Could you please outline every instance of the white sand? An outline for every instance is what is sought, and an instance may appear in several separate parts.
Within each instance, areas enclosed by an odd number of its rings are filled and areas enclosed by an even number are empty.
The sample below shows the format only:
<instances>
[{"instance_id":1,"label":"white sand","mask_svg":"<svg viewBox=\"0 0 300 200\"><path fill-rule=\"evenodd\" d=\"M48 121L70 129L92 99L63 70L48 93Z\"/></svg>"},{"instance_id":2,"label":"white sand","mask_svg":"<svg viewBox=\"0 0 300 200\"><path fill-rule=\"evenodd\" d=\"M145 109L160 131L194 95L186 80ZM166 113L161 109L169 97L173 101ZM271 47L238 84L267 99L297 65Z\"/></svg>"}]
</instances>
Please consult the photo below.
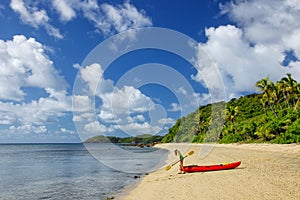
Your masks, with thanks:
<instances>
[{"instance_id":1,"label":"white sand","mask_svg":"<svg viewBox=\"0 0 300 200\"><path fill-rule=\"evenodd\" d=\"M176 159L172 149L177 148L186 153L194 149L195 154L184 159L184 165L195 164L201 165L210 164L216 164L224 162L242 161L242 163L237 169L211 172L176 174L179 170L178 164L173 167L168 171L162 168L148 175L139 183L129 189L124 193L117 197L117 199L132 200L156 200L160 199L164 200L175 199L173 200L223 199L285 199L300 199L300 144L285 145L267 144L220 144L213 146L209 146L201 144L161 144L156 147L170 149L168 164ZM204 150L208 150L212 147L208 155L203 158Z\"/></svg>"}]
</instances>

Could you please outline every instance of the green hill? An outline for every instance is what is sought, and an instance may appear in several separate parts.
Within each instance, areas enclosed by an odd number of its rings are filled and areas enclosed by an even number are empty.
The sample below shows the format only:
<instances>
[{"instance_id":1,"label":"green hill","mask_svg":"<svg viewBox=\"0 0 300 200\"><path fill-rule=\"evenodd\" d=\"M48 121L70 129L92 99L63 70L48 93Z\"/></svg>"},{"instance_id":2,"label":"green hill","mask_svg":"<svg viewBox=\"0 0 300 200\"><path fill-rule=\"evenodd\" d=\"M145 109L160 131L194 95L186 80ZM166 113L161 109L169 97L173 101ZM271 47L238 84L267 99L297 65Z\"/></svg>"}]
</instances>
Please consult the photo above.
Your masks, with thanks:
<instances>
[{"instance_id":1,"label":"green hill","mask_svg":"<svg viewBox=\"0 0 300 200\"><path fill-rule=\"evenodd\" d=\"M255 84L261 92L260 94L253 94L244 96L237 99L233 99L226 103L222 102L202 106L194 112L177 120L175 124L163 138L161 142L204 142L217 141L220 143L245 142L261 142L284 143L293 143L300 142L300 112L299 108L300 100L300 84L295 81L290 74L286 74L288 75L275 83L271 82L267 77L259 81ZM214 115L211 117L212 109L214 110Z\"/></svg>"},{"instance_id":2,"label":"green hill","mask_svg":"<svg viewBox=\"0 0 300 200\"><path fill-rule=\"evenodd\" d=\"M85 143L123 143L142 144L151 144L156 142L160 142L163 137L164 136L156 136L145 134L141 135L140 135L133 137L129 137L121 138L113 136L105 136L101 135L95 136L86 140Z\"/></svg>"}]
</instances>

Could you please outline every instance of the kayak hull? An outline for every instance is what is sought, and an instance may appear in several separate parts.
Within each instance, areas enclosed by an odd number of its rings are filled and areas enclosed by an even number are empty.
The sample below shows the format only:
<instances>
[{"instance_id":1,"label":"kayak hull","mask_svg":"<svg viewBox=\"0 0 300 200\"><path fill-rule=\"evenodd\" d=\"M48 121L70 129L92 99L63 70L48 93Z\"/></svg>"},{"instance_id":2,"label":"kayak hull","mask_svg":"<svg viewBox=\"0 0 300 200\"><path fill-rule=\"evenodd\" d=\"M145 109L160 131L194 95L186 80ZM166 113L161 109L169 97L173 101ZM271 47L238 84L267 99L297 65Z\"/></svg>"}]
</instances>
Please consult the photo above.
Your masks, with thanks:
<instances>
[{"instance_id":1,"label":"kayak hull","mask_svg":"<svg viewBox=\"0 0 300 200\"><path fill-rule=\"evenodd\" d=\"M241 164L241 161L236 162L228 163L227 163L215 165L209 165L203 166L193 165L185 166L183 167L185 172L191 173L194 172L200 172L213 171L224 170L233 169L237 167Z\"/></svg>"}]
</instances>

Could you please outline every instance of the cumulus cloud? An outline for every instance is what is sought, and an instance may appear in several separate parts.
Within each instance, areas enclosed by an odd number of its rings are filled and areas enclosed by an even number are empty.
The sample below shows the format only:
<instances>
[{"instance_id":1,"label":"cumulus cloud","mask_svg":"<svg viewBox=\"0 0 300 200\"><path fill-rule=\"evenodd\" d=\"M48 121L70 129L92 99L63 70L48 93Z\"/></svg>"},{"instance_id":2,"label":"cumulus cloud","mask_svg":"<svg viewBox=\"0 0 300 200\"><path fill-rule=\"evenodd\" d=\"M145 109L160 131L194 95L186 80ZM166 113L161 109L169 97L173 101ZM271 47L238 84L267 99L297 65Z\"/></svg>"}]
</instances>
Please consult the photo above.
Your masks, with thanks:
<instances>
[{"instance_id":1,"label":"cumulus cloud","mask_svg":"<svg viewBox=\"0 0 300 200\"><path fill-rule=\"evenodd\" d=\"M89 124L88 126L84 125L83 132L88 134L95 133L90 131L91 126L96 126L96 128L105 132L118 132L118 129L122 129L122 131L128 131L131 133L135 133L139 127L144 130L145 124L145 118L142 113L150 111L154 104L151 99L145 95L139 90L131 86L124 85L123 87L119 88L115 86L113 81L104 77L103 70L100 64L94 62L93 64L79 68L79 75L78 79L82 82L79 87L85 95L73 95L73 102L75 114L73 118L74 122L81 124ZM96 104L91 100L97 98L98 104ZM94 121L97 119L98 124ZM151 126L149 123L147 127ZM129 130L131 126L132 130Z\"/></svg>"},{"instance_id":2,"label":"cumulus cloud","mask_svg":"<svg viewBox=\"0 0 300 200\"><path fill-rule=\"evenodd\" d=\"M266 1L253 1L235 1L221 6L222 14L228 14L231 19L238 24L238 26L230 25L206 28L205 33L207 37L207 42L198 44L199 52L206 51L215 63L206 64L200 52L198 55L198 60L196 64L199 73L193 77L196 81L205 82L208 88L217 88L221 84L213 82L215 76L212 64L219 69L218 73L220 73L222 77L228 98L236 97L245 92L255 92L254 83L260 79L269 75L271 79L275 81L283 77L287 73L291 73L295 79L300 80L299 43L299 34L300 24L299 20L300 14L300 5L294 1L275 1L271 4ZM287 67L281 65L287 50L293 50L298 60L290 63Z\"/></svg>"},{"instance_id":3,"label":"cumulus cloud","mask_svg":"<svg viewBox=\"0 0 300 200\"><path fill-rule=\"evenodd\" d=\"M84 127L84 132L89 133L88 128L92 126L98 126L98 124L93 121L97 118L102 131L111 132L120 130L131 133L142 133L147 128L154 130L159 129L146 122L146 118L142 114L148 112L153 108L154 103L152 102L151 98L143 94L139 89L125 85L119 88L115 86L113 81L104 77L102 68L100 64L95 63L79 69L79 79L83 82L80 86L81 91L87 95L83 95L73 96L75 97L73 102L81 104L80 106L75 105L75 109L78 111L73 119L77 123L93 124ZM88 112L84 110L76 109L76 107L83 107L84 102L93 105L93 102L88 102L91 98L87 96L91 96L99 98L99 104L97 104L95 109ZM89 118L82 116L88 113L90 113ZM136 130L140 128L140 131ZM98 127L99 131L100 127Z\"/></svg>"},{"instance_id":4,"label":"cumulus cloud","mask_svg":"<svg viewBox=\"0 0 300 200\"><path fill-rule=\"evenodd\" d=\"M279 43L284 46L283 39L298 31L300 26L300 21L298 20L300 16L300 5L299 1L295 0L281 1L283 0L275 0L271 3L268 1L262 1L257 0L253 1L237 1L226 4L222 6L222 13L228 14L230 18L239 24L239 26L243 29L246 39L254 43L265 44L272 43L270 44Z\"/></svg>"},{"instance_id":5,"label":"cumulus cloud","mask_svg":"<svg viewBox=\"0 0 300 200\"><path fill-rule=\"evenodd\" d=\"M44 46L33 38L27 38L22 35L17 35L11 40L4 41L0 39L0 124L5 125L9 127L6 131L10 133L46 133L48 130L45 124L51 124L56 123L68 112L72 111L71 98L67 93L67 84L63 77L58 72L47 54ZM35 94L35 92L41 93L41 96Z\"/></svg>"},{"instance_id":6,"label":"cumulus cloud","mask_svg":"<svg viewBox=\"0 0 300 200\"><path fill-rule=\"evenodd\" d=\"M113 114L129 114L135 112L144 112L149 110L153 104L152 100L148 97L141 93L141 91L131 86L124 86L120 88L115 87L113 81L109 79L105 79L103 75L103 70L100 64L95 63L88 66L80 68L79 75L80 73L80 78L83 82L82 88L87 86L89 95L93 95L97 96L101 99L102 103L101 108L102 112L103 113L99 115L103 117L109 113L113 112Z\"/></svg>"},{"instance_id":7,"label":"cumulus cloud","mask_svg":"<svg viewBox=\"0 0 300 200\"><path fill-rule=\"evenodd\" d=\"M111 93L114 88L113 83L113 81L109 79L104 79L103 74L103 70L101 66L97 63L95 63L88 66L84 67L80 69L80 75L82 80L87 83L88 89L90 94L95 94L102 95L105 93Z\"/></svg>"},{"instance_id":8,"label":"cumulus cloud","mask_svg":"<svg viewBox=\"0 0 300 200\"><path fill-rule=\"evenodd\" d=\"M131 86L124 86L124 87L120 89L116 88L115 89L112 93L106 93L100 96L103 102L103 104L102 108L105 109L111 109L114 113L119 114L129 114L137 112L145 112L150 110L153 104L152 100L148 97L141 93L141 91Z\"/></svg>"},{"instance_id":9,"label":"cumulus cloud","mask_svg":"<svg viewBox=\"0 0 300 200\"><path fill-rule=\"evenodd\" d=\"M269 47L262 45L256 45L253 47L249 46L249 43L244 40L242 36L242 30L232 25L225 26L221 26L217 28L210 28L206 30L206 34L209 40L204 44L199 44L199 48L202 48L206 50L218 67L222 76L227 92L239 93L245 91L254 91L254 84L256 81L269 74L274 78L280 78L280 76L284 74L284 68L279 65L282 58L282 53L277 48ZM200 66L197 71L204 77L208 78L212 83L205 83L213 89L213 76L211 76L211 66L207 65ZM275 66L278 70L273 70Z\"/></svg>"},{"instance_id":10,"label":"cumulus cloud","mask_svg":"<svg viewBox=\"0 0 300 200\"><path fill-rule=\"evenodd\" d=\"M63 78L59 75L58 71L54 68L53 63L48 57L45 52L45 48L42 44L38 42L33 38L28 39L22 35L17 35L13 37L13 40L4 41L0 39L0 69L1 67L0 76L0 99L14 100L18 101L23 100L26 93L22 89L22 87L52 88L58 91L66 89L67 84Z\"/></svg>"}]
</instances>

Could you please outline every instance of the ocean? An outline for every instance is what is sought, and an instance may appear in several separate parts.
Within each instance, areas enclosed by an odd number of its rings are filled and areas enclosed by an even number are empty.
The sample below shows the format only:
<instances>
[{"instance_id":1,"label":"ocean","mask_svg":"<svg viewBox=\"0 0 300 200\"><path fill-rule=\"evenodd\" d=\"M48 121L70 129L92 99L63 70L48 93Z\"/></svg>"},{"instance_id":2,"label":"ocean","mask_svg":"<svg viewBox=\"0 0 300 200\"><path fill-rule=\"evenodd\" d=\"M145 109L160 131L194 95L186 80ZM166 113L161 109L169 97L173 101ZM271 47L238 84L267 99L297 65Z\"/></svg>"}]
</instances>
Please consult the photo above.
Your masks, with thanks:
<instances>
[{"instance_id":1,"label":"ocean","mask_svg":"<svg viewBox=\"0 0 300 200\"><path fill-rule=\"evenodd\" d=\"M141 177L145 174L163 165L163 162L167 155L167 151L150 147L146 147L142 148L133 146L124 146L108 144L87 144L86 146L82 144L0 144L0 199L8 200L13 199L31 200L36 199L57 199L61 200L72 199L105 199L113 196L125 187L130 185L137 181L136 177Z\"/></svg>"}]
</instances>

